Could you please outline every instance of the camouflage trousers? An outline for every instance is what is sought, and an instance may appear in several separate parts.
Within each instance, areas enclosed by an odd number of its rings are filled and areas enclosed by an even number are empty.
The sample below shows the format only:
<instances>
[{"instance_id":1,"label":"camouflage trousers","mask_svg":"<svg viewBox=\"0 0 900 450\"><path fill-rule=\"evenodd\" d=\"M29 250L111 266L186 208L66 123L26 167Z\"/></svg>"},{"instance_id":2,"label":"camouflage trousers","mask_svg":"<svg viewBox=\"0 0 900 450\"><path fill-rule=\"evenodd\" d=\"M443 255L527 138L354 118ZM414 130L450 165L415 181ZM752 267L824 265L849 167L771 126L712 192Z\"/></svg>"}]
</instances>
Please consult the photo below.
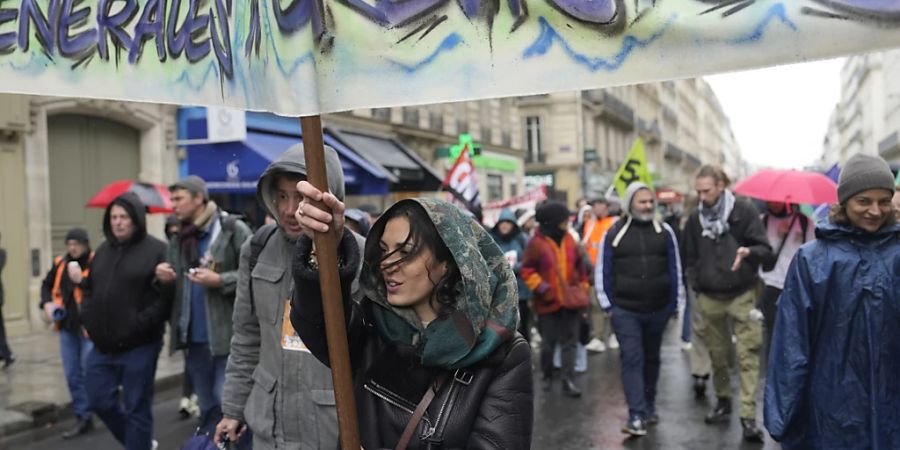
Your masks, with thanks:
<instances>
[{"instance_id":1,"label":"camouflage trousers","mask_svg":"<svg viewBox=\"0 0 900 450\"><path fill-rule=\"evenodd\" d=\"M759 354L762 342L762 323L750 316L756 305L756 291L752 289L734 298L723 300L713 298L701 293L697 297L704 323L701 332L708 348L712 366L714 389L718 398L731 398L731 386L728 360L732 334L729 319L733 325L734 334L736 338L736 349L739 366L741 411L741 418L756 418L756 391L759 374Z\"/></svg>"}]
</instances>

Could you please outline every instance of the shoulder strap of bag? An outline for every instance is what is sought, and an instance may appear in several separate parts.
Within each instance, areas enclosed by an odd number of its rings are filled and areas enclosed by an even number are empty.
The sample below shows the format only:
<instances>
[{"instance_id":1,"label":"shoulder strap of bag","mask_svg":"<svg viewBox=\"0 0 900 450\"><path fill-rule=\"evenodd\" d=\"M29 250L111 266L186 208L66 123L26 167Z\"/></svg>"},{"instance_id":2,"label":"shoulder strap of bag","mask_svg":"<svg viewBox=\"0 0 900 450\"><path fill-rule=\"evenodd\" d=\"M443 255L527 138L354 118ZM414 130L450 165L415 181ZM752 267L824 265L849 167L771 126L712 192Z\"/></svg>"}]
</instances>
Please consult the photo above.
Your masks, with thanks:
<instances>
[{"instance_id":1,"label":"shoulder strap of bag","mask_svg":"<svg viewBox=\"0 0 900 450\"><path fill-rule=\"evenodd\" d=\"M447 372L442 372L436 378L436 385L427 389L406 426L394 450L406 450L412 437L412 436L428 407L433 400L437 392L441 390L447 379Z\"/></svg>"},{"instance_id":2,"label":"shoulder strap of bag","mask_svg":"<svg viewBox=\"0 0 900 450\"><path fill-rule=\"evenodd\" d=\"M804 214L800 214L799 217L801 227L802 237L802 243L807 243L807 235L809 222L809 218Z\"/></svg>"},{"instance_id":3,"label":"shoulder strap of bag","mask_svg":"<svg viewBox=\"0 0 900 450\"><path fill-rule=\"evenodd\" d=\"M798 217L799 216L795 214L792 219L777 251L775 254L775 260L777 264L777 262L783 249L785 244L789 237L794 224ZM805 239L805 230L804 232L804 241Z\"/></svg>"}]
</instances>

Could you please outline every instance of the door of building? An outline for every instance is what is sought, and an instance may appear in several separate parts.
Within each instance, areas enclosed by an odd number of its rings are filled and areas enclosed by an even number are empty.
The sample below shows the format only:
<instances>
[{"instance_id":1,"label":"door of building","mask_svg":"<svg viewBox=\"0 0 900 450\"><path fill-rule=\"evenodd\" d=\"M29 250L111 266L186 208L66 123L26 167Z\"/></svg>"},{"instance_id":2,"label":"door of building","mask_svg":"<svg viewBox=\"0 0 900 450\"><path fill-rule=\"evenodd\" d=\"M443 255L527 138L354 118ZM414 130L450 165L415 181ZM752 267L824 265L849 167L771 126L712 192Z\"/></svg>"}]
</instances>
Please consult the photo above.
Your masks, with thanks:
<instances>
[{"instance_id":1,"label":"door of building","mask_svg":"<svg viewBox=\"0 0 900 450\"><path fill-rule=\"evenodd\" d=\"M8 334L17 334L27 327L27 319L28 297L27 293L30 269L27 246L25 193L24 147L20 139L15 139L10 141L0 140L0 212L0 246L6 250L7 260L1 274L5 293L5 302L3 312Z\"/></svg>"},{"instance_id":2,"label":"door of building","mask_svg":"<svg viewBox=\"0 0 900 450\"><path fill-rule=\"evenodd\" d=\"M67 231L74 226L84 227L89 233L92 247L96 248L104 239L102 224L104 210L84 207L87 202L97 191L110 182L120 179L136 179L140 169L140 131L120 123L105 119L89 116L63 114L48 117L48 131L51 227L52 247L54 254L61 254L65 248L64 238Z\"/></svg>"}]
</instances>

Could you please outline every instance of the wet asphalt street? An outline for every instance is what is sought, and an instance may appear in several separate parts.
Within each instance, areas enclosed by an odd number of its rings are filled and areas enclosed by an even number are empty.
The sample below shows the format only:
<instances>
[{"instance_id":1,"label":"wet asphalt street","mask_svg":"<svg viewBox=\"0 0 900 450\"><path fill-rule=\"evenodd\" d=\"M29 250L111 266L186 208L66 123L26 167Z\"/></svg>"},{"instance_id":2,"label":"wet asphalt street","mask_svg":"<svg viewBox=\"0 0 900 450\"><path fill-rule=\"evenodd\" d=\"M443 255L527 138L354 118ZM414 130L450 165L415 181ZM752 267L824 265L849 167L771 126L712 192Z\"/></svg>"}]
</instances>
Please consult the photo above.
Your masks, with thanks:
<instances>
[{"instance_id":1,"label":"wet asphalt street","mask_svg":"<svg viewBox=\"0 0 900 450\"><path fill-rule=\"evenodd\" d=\"M585 394L580 398L572 399L563 395L559 383L554 384L552 391L542 392L537 382L535 392L535 418L532 448L552 450L601 449L605 450L624 449L708 450L721 449L780 449L767 435L765 444L749 444L742 441L738 414L734 414L729 424L706 425L703 420L715 399L711 383L708 384L706 397L698 400L694 396L687 353L681 351L679 335L681 320L669 322L662 350L662 363L657 400L657 411L660 417L660 424L649 427L648 436L628 439L621 431L628 414L619 374L619 356L617 350L609 350L601 354L589 354L587 372L579 375L577 382ZM758 404L758 424L762 428L762 398L760 392ZM734 410L738 412L737 387L734 383ZM536 371L535 381L541 377Z\"/></svg>"},{"instance_id":2,"label":"wet asphalt street","mask_svg":"<svg viewBox=\"0 0 900 450\"><path fill-rule=\"evenodd\" d=\"M662 365L657 406L661 423L651 427L646 437L629 439L620 430L627 416L619 375L619 359L617 350L609 350L601 354L590 354L587 373L579 375L578 382L585 392L581 398L573 399L563 396L558 382L545 394L536 383L535 396L535 419L532 449L538 450L633 449L702 450L725 449L778 449L777 444L768 439L765 445L742 443L737 414L728 424L706 425L702 419L714 400L710 385L705 399L696 400L693 394L687 354L681 351L678 336L680 323L672 321L667 331L662 354ZM3 449L42 450L111 450L119 448L106 430L101 428L87 436L63 442L58 435L71 422L64 422L55 426L33 431L0 445ZM156 437L160 442L159 450L177 450L194 429L192 422L179 420L176 412L178 391L159 392L154 410ZM535 381L541 376L536 373Z\"/></svg>"}]
</instances>

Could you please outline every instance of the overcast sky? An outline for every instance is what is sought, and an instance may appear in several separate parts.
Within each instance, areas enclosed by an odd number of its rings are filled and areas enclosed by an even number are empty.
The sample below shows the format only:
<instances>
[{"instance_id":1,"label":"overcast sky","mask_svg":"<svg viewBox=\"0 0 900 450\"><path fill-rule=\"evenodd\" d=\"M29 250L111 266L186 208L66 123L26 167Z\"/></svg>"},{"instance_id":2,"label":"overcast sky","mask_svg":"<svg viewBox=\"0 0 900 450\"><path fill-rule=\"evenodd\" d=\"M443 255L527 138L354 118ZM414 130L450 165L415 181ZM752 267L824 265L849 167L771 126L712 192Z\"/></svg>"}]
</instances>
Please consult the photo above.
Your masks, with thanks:
<instances>
[{"instance_id":1,"label":"overcast sky","mask_svg":"<svg viewBox=\"0 0 900 450\"><path fill-rule=\"evenodd\" d=\"M717 95L722 106L729 117L737 140L745 159L756 165L784 168L801 168L812 163L820 156L830 113L840 97L840 70L844 61L837 59L705 77Z\"/></svg>"}]
</instances>

